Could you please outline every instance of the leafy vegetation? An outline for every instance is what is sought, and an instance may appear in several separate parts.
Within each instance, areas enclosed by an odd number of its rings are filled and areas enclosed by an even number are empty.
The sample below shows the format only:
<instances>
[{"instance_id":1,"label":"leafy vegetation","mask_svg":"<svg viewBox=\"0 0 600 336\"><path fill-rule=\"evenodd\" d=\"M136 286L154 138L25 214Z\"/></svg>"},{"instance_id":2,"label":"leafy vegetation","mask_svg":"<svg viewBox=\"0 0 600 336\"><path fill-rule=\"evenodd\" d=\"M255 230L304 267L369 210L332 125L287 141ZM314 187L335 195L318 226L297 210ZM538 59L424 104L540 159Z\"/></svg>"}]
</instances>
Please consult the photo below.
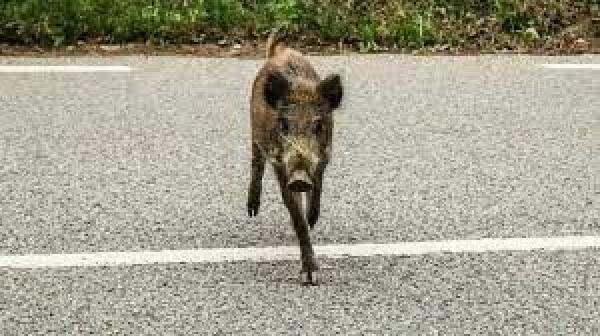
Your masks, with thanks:
<instances>
[{"instance_id":1,"label":"leafy vegetation","mask_svg":"<svg viewBox=\"0 0 600 336\"><path fill-rule=\"evenodd\" d=\"M484 49L514 48L541 45L580 20L598 15L598 0L427 0L419 1L397 0L152 0L4 0L0 4L0 42L27 45L58 46L72 44L78 41L108 43L142 42L159 44L212 42L226 38L243 40L254 39L265 34L274 26L283 27L289 38L310 43L343 43L355 46L362 51L371 51L379 48L414 49L437 46Z\"/></svg>"}]
</instances>

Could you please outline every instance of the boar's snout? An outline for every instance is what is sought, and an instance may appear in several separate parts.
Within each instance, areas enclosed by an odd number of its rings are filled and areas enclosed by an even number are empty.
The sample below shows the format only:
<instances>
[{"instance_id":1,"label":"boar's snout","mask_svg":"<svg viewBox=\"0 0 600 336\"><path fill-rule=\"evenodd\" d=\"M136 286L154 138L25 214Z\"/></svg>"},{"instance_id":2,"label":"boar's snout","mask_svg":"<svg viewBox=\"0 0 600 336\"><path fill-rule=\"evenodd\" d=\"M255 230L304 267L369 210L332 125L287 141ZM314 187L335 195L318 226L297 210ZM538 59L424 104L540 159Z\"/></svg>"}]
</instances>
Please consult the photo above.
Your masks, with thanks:
<instances>
[{"instance_id":1,"label":"boar's snout","mask_svg":"<svg viewBox=\"0 0 600 336\"><path fill-rule=\"evenodd\" d=\"M294 192L306 192L311 190L313 185L311 180L307 173L303 170L299 170L292 173L290 177L289 181L287 185L290 190Z\"/></svg>"}]
</instances>

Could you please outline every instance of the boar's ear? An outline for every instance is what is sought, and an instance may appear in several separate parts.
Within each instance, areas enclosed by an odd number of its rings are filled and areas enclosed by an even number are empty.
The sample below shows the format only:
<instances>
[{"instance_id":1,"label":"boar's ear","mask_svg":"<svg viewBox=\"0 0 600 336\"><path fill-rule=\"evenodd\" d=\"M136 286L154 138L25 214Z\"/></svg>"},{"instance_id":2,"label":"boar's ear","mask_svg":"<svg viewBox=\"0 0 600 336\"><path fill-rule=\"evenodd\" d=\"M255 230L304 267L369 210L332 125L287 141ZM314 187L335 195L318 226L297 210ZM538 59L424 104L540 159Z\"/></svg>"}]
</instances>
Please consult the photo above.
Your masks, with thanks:
<instances>
[{"instance_id":1,"label":"boar's ear","mask_svg":"<svg viewBox=\"0 0 600 336\"><path fill-rule=\"evenodd\" d=\"M268 74L265 82L264 92L265 100L271 107L276 108L277 102L284 98L288 93L290 84L286 78L282 74L277 72L273 72Z\"/></svg>"},{"instance_id":2,"label":"boar's ear","mask_svg":"<svg viewBox=\"0 0 600 336\"><path fill-rule=\"evenodd\" d=\"M325 98L332 110L338 108L341 102L343 94L343 90L340 76L337 74L333 74L328 76L323 80L319 84L318 89L319 93Z\"/></svg>"}]
</instances>

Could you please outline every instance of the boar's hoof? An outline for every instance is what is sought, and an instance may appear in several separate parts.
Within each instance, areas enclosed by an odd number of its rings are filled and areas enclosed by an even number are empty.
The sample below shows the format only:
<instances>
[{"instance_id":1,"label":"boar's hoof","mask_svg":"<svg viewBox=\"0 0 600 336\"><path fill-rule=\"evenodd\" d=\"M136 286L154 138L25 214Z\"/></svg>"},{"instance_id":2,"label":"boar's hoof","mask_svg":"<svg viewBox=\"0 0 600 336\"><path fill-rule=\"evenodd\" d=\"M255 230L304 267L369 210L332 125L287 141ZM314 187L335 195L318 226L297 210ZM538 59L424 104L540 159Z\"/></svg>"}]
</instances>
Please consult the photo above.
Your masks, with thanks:
<instances>
[{"instance_id":1,"label":"boar's hoof","mask_svg":"<svg viewBox=\"0 0 600 336\"><path fill-rule=\"evenodd\" d=\"M317 286L320 284L319 281L319 272L315 270L311 271L304 271L301 273L302 279L302 285L305 286Z\"/></svg>"},{"instance_id":2,"label":"boar's hoof","mask_svg":"<svg viewBox=\"0 0 600 336\"><path fill-rule=\"evenodd\" d=\"M291 191L296 192L306 192L312 190L312 183L307 173L303 171L295 171L291 176L287 186Z\"/></svg>"},{"instance_id":3,"label":"boar's hoof","mask_svg":"<svg viewBox=\"0 0 600 336\"><path fill-rule=\"evenodd\" d=\"M258 215L260 205L260 201L254 200L249 200L247 204L248 213L249 217L253 217Z\"/></svg>"}]
</instances>

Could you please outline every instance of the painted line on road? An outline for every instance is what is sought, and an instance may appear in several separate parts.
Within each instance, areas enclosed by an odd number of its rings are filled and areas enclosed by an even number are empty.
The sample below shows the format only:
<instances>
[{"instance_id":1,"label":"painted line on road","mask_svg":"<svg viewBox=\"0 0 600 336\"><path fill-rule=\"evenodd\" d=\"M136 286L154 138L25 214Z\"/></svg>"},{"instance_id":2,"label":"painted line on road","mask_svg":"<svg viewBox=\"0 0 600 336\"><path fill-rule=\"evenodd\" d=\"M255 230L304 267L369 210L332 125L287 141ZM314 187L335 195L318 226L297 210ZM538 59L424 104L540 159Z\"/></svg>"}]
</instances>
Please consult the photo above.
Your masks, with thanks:
<instances>
[{"instance_id":1,"label":"painted line on road","mask_svg":"<svg viewBox=\"0 0 600 336\"><path fill-rule=\"evenodd\" d=\"M216 263L236 261L248 261L257 262L266 261L299 260L299 248L295 246L283 246L281 247L244 248L220 248L185 250L173 250L138 252L109 252L62 254L6 255L0 257L0 267L19 268L89 267L106 266L153 264L162 263ZM507 251L558 250L574 250L592 248L600 248L600 236L567 236L563 237L533 238L511 238L468 240L459 240L373 244L343 244L314 246L317 257L330 258L362 257L381 256L400 256L445 253L462 253L469 252L473 253Z\"/></svg>"},{"instance_id":2,"label":"painted line on road","mask_svg":"<svg viewBox=\"0 0 600 336\"><path fill-rule=\"evenodd\" d=\"M600 64L540 64L541 67L553 69L579 69L596 70L600 70Z\"/></svg>"},{"instance_id":3,"label":"painted line on road","mask_svg":"<svg viewBox=\"0 0 600 336\"><path fill-rule=\"evenodd\" d=\"M0 66L0 73L48 73L52 72L65 73L77 73L100 72L130 72L132 67L126 66Z\"/></svg>"}]
</instances>

